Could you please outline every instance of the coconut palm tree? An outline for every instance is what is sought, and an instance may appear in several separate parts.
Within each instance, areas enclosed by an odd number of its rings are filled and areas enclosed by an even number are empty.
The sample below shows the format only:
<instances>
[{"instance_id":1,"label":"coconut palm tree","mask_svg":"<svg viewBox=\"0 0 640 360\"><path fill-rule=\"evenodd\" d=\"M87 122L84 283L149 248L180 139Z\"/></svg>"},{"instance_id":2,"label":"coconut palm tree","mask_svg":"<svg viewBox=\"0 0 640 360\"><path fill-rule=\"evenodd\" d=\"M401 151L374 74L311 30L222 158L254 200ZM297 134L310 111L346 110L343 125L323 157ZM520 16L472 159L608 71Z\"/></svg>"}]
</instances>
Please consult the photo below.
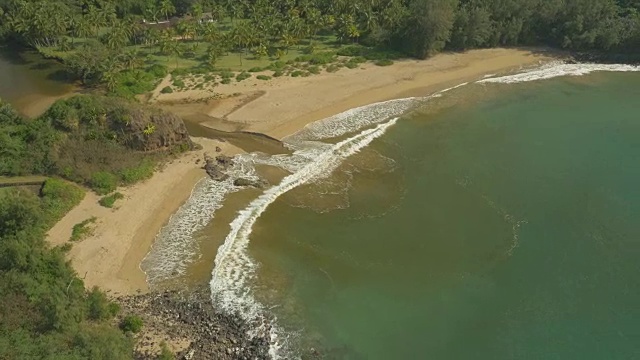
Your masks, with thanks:
<instances>
[{"instance_id":1,"label":"coconut palm tree","mask_svg":"<svg viewBox=\"0 0 640 360\"><path fill-rule=\"evenodd\" d=\"M144 13L147 18L149 18L150 22L154 22L157 23L160 15L161 15L160 9L154 4L153 3L148 7L146 8Z\"/></svg>"},{"instance_id":2,"label":"coconut palm tree","mask_svg":"<svg viewBox=\"0 0 640 360\"><path fill-rule=\"evenodd\" d=\"M165 18L168 22L169 16L170 16L176 13L176 9L174 5L171 0L161 0L159 8L160 14L164 15Z\"/></svg>"},{"instance_id":3,"label":"coconut palm tree","mask_svg":"<svg viewBox=\"0 0 640 360\"><path fill-rule=\"evenodd\" d=\"M242 57L245 50L250 46L253 41L253 34L251 30L245 23L239 23L235 25L231 32L231 38L233 45L239 49L240 59L240 63L242 66Z\"/></svg>"}]
</instances>

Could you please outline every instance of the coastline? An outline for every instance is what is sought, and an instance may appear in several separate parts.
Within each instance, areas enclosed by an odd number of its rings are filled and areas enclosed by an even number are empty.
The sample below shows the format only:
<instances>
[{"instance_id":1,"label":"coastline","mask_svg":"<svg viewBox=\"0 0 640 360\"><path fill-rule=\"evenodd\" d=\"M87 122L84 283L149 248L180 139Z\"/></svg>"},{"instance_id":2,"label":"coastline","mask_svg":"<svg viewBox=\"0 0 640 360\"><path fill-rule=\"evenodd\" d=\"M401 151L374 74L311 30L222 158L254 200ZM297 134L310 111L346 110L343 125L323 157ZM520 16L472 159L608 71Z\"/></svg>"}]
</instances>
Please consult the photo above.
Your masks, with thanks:
<instances>
[{"instance_id":1,"label":"coastline","mask_svg":"<svg viewBox=\"0 0 640 360\"><path fill-rule=\"evenodd\" d=\"M295 132L310 123L354 108L382 101L414 96L424 96L462 83L480 79L489 74L505 74L561 58L564 54L544 49L484 49L458 53L443 53L426 60L401 60L390 66L382 67L367 63L356 69L344 69L334 73L324 73L304 78L279 77L265 82L254 78L226 85L220 84L215 87L215 94L207 90L190 90L161 95L158 89L168 84L167 78L158 86L151 101L182 116L194 118L204 126L229 131L243 131L261 133L280 139ZM222 99L211 99L217 93Z\"/></svg>"},{"instance_id":2,"label":"coastline","mask_svg":"<svg viewBox=\"0 0 640 360\"><path fill-rule=\"evenodd\" d=\"M254 79L216 87L216 92L226 94L227 98L197 102L200 99L210 99L212 94L205 91L188 91L169 94L159 94L151 100L171 112L173 104L180 107L179 115L186 119L191 114L198 117L201 125L217 129L221 121L225 123L224 130L239 130L260 133L279 139L298 131L311 122L337 114L352 108L382 101L413 96L422 96L491 74L503 74L557 59L552 53L544 51L507 49L489 49L452 54L442 54L424 61L406 60L384 68L369 64L357 69L323 74L306 78L276 78L266 82ZM98 286L115 296L130 295L149 291L145 274L140 268L140 264L150 249L161 228L189 197L196 183L206 176L200 161L205 153L214 153L216 145L222 148L223 154L232 156L244 151L226 142L200 138L194 140L202 145L204 149L191 152L172 161L150 179L119 191L126 197L117 204L117 209L107 209L98 204L99 196L89 191L84 200L49 231L48 238L51 245L60 245L68 242L73 226L92 216L97 217L93 236L74 244L69 254L72 264L87 287Z\"/></svg>"},{"instance_id":3,"label":"coastline","mask_svg":"<svg viewBox=\"0 0 640 360\"><path fill-rule=\"evenodd\" d=\"M195 185L206 176L202 160L205 153L214 154L216 147L220 147L223 154L231 156L243 151L227 143L210 139L194 138L195 142L202 145L203 149L190 152L175 159L166 164L149 179L130 187L118 190L125 196L111 210L98 204L100 197L89 190L82 202L63 217L48 233L48 242L54 246L69 243L73 245L69 257L73 266L88 288L98 286L114 296L120 296L148 292L146 276L140 268L140 264L148 252L161 228L189 197ZM69 241L73 226L93 216L97 218L92 235L82 241L74 243Z\"/></svg>"}]
</instances>

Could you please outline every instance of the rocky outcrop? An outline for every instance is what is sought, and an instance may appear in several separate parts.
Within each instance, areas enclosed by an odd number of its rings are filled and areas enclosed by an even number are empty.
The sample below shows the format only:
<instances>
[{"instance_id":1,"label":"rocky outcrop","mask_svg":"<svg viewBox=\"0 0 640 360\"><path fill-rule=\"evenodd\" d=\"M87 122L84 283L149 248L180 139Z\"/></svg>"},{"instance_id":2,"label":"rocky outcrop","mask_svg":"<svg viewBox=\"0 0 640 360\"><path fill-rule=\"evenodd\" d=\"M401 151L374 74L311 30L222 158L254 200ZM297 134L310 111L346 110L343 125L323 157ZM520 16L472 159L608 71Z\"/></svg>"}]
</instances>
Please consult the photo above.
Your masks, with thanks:
<instances>
[{"instance_id":1,"label":"rocky outcrop","mask_svg":"<svg viewBox=\"0 0 640 360\"><path fill-rule=\"evenodd\" d=\"M207 174L214 180L218 181L222 181L227 180L229 176L226 172L234 163L232 158L228 156L223 155L219 155L213 158L205 154L204 158L205 162L204 168Z\"/></svg>"},{"instance_id":2,"label":"rocky outcrop","mask_svg":"<svg viewBox=\"0 0 640 360\"><path fill-rule=\"evenodd\" d=\"M186 127L181 118L174 114L156 109L146 109L140 108L131 110L127 127L126 143L131 148L138 150L145 151L168 150L178 148L184 150L193 149L193 145Z\"/></svg>"},{"instance_id":3,"label":"rocky outcrop","mask_svg":"<svg viewBox=\"0 0 640 360\"><path fill-rule=\"evenodd\" d=\"M237 178L234 182L234 186L243 187L252 187L262 189L269 187L269 182L264 179L259 178L254 180L255 179L241 178Z\"/></svg>"},{"instance_id":4,"label":"rocky outcrop","mask_svg":"<svg viewBox=\"0 0 640 360\"><path fill-rule=\"evenodd\" d=\"M176 340L187 343L176 355L176 359L201 359L205 360L214 359L224 360L237 359L268 359L269 340L266 333L252 338L248 336L249 325L237 317L227 315L216 312L211 304L210 298L206 293L206 288L190 294L185 294L174 291L148 294L118 298L122 311L122 315L135 314L141 317L144 323L143 331L136 335L136 342L135 359L156 359L162 340L170 344Z\"/></svg>"}]
</instances>

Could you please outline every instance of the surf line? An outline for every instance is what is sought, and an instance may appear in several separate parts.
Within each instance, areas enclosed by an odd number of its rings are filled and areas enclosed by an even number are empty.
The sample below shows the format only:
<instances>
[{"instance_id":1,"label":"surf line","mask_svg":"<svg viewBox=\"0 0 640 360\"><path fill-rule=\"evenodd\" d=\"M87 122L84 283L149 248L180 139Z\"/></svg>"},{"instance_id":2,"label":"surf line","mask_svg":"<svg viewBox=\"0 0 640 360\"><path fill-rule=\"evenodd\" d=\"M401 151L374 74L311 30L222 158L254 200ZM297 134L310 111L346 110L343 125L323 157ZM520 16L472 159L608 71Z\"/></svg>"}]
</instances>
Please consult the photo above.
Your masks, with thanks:
<instances>
[{"instance_id":1,"label":"surf line","mask_svg":"<svg viewBox=\"0 0 640 360\"><path fill-rule=\"evenodd\" d=\"M278 185L267 190L241 211L231 224L231 230L217 253L211 281L212 300L224 311L238 314L248 321L254 321L260 319L263 310L262 305L256 302L247 287L247 282L253 277L256 267L246 252L253 226L257 220L271 204L280 196L289 191L314 179L327 175L340 165L344 159L358 152L384 133L398 121L397 117L371 128L367 129L352 137L337 143L321 153L313 160L296 172L284 178Z\"/></svg>"}]
</instances>

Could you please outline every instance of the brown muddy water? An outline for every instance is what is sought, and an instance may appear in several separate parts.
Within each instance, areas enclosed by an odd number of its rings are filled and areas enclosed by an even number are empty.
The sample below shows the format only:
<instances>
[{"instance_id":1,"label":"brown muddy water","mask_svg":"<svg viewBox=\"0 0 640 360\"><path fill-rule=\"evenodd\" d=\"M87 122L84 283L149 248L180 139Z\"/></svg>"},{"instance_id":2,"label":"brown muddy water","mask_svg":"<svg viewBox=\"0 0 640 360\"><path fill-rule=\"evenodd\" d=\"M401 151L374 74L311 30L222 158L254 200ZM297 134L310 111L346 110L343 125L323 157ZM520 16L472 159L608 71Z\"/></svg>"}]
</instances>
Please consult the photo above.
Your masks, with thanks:
<instances>
[{"instance_id":1,"label":"brown muddy water","mask_svg":"<svg viewBox=\"0 0 640 360\"><path fill-rule=\"evenodd\" d=\"M0 98L10 103L17 111L23 115L31 117L41 114L56 100L74 91L75 87L66 77L61 65L56 61L44 59L34 51L20 51L6 47L0 47Z\"/></svg>"}]
</instances>

